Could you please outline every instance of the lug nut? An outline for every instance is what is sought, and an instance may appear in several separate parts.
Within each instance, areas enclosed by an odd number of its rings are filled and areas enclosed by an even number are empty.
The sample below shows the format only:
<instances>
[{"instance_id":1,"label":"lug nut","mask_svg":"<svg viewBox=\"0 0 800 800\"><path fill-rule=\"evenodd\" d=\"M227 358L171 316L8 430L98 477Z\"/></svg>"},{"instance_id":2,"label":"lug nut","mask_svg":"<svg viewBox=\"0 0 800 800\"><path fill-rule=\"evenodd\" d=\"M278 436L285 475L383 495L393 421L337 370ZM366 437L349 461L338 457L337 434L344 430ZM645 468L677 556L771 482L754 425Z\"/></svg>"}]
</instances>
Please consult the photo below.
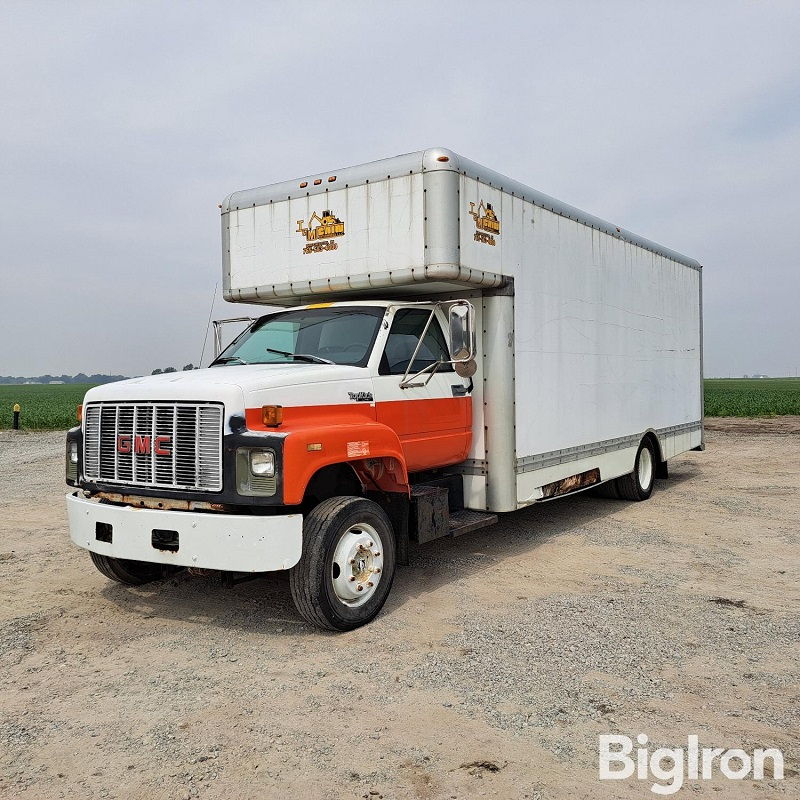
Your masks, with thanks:
<instances>
[{"instance_id":1,"label":"lug nut","mask_svg":"<svg viewBox=\"0 0 800 800\"><path fill-rule=\"evenodd\" d=\"M356 564L355 563L355 559L351 559L349 563L352 565Z\"/></svg>"},{"instance_id":2,"label":"lug nut","mask_svg":"<svg viewBox=\"0 0 800 800\"><path fill-rule=\"evenodd\" d=\"M368 587L373 587L374 585L375 584L371 581L370 581L367 583Z\"/></svg>"},{"instance_id":3,"label":"lug nut","mask_svg":"<svg viewBox=\"0 0 800 800\"><path fill-rule=\"evenodd\" d=\"M381 572L381 568L374 568L373 571L375 573L379 573Z\"/></svg>"},{"instance_id":4,"label":"lug nut","mask_svg":"<svg viewBox=\"0 0 800 800\"><path fill-rule=\"evenodd\" d=\"M356 580L354 576L351 576L349 579L349 581L354 582Z\"/></svg>"},{"instance_id":5,"label":"lug nut","mask_svg":"<svg viewBox=\"0 0 800 800\"><path fill-rule=\"evenodd\" d=\"M377 557L380 556L380 552L378 551L377 551L373 553L373 556Z\"/></svg>"},{"instance_id":6,"label":"lug nut","mask_svg":"<svg viewBox=\"0 0 800 800\"><path fill-rule=\"evenodd\" d=\"M362 585L358 585L357 587L357 591L359 591L359 592L363 590L363 586Z\"/></svg>"},{"instance_id":7,"label":"lug nut","mask_svg":"<svg viewBox=\"0 0 800 800\"><path fill-rule=\"evenodd\" d=\"M368 544L369 547L372 547L373 546L373 542L371 540Z\"/></svg>"}]
</instances>

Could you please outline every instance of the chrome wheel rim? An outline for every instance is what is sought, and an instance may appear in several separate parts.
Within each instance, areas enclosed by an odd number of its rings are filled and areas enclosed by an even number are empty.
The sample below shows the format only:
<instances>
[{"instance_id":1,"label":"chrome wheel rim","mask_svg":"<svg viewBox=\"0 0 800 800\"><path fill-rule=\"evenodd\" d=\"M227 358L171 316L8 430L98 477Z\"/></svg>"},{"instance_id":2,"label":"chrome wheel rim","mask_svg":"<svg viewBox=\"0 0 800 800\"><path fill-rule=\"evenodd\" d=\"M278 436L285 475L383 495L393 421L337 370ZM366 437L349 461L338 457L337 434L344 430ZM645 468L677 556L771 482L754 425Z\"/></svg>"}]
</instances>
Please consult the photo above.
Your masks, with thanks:
<instances>
[{"instance_id":1,"label":"chrome wheel rim","mask_svg":"<svg viewBox=\"0 0 800 800\"><path fill-rule=\"evenodd\" d=\"M367 523L359 523L347 529L340 538L334 551L331 567L331 577L334 593L338 600L349 607L358 607L367 602L374 594L381 580L384 562L382 541L375 528Z\"/></svg>"},{"instance_id":2,"label":"chrome wheel rim","mask_svg":"<svg viewBox=\"0 0 800 800\"><path fill-rule=\"evenodd\" d=\"M646 491L650 487L653 476L653 457L649 447L644 447L639 454L638 473L639 482L641 489Z\"/></svg>"}]
</instances>

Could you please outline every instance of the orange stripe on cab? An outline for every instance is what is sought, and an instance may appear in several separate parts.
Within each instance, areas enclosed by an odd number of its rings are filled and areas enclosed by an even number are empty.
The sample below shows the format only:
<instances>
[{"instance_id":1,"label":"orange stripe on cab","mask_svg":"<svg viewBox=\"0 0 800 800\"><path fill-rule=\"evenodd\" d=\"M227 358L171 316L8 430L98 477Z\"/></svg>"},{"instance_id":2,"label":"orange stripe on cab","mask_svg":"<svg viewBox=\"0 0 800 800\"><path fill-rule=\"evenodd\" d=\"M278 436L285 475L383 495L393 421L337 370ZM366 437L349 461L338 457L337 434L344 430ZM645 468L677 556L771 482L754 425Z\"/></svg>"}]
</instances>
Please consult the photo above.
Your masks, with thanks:
<instances>
[{"instance_id":1,"label":"orange stripe on cab","mask_svg":"<svg viewBox=\"0 0 800 800\"><path fill-rule=\"evenodd\" d=\"M472 410L470 397L457 397L392 401L311 406L283 406L283 424L273 427L264 426L261 407L246 410L247 429L287 433L286 453L292 453L283 466L287 471L284 484L287 503L300 502L307 481L319 467L332 463L357 460L363 457L402 456L408 473L459 463L467 457L471 443ZM402 452L391 446L385 436L378 435L381 428L392 433ZM307 450L310 443L323 445L321 449ZM303 465L291 463L296 459L302 459Z\"/></svg>"}]
</instances>

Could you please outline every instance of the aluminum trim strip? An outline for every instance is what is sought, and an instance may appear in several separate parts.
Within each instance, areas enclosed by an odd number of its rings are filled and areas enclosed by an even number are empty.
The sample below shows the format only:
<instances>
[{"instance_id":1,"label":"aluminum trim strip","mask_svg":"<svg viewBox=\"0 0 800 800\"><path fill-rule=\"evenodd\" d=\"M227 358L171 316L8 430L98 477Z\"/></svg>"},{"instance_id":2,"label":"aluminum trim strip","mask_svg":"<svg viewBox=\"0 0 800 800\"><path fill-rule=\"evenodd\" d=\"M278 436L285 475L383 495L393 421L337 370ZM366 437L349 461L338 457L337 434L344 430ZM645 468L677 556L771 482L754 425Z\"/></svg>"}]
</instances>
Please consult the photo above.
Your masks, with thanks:
<instances>
[{"instance_id":1,"label":"aluminum trim strip","mask_svg":"<svg viewBox=\"0 0 800 800\"><path fill-rule=\"evenodd\" d=\"M597 442L525 457L517 458L516 469L517 474L528 472L597 455L638 445L644 433L641 433ZM657 437L667 436L701 429L703 422L699 420L654 430Z\"/></svg>"},{"instance_id":2,"label":"aluminum trim strip","mask_svg":"<svg viewBox=\"0 0 800 800\"><path fill-rule=\"evenodd\" d=\"M461 474L476 475L487 475L486 459L468 459L452 468L454 471Z\"/></svg>"},{"instance_id":3,"label":"aluminum trim strip","mask_svg":"<svg viewBox=\"0 0 800 800\"><path fill-rule=\"evenodd\" d=\"M516 473L520 474L605 453L638 445L644 433L641 433L582 445L519 458L516 461ZM468 459L452 468L457 473L473 475L486 475L490 472L486 459ZM702 430L702 419L654 430L657 437L661 437Z\"/></svg>"}]
</instances>

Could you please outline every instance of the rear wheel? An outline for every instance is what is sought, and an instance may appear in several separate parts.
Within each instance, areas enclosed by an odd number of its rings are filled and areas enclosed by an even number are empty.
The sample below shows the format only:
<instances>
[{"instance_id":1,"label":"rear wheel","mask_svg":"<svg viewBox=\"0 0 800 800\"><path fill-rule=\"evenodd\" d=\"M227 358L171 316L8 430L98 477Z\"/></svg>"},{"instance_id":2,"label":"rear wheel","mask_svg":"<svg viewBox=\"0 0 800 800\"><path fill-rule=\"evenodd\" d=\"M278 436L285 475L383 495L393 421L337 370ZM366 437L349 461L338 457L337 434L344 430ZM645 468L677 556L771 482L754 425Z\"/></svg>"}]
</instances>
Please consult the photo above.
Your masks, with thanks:
<instances>
[{"instance_id":1,"label":"rear wheel","mask_svg":"<svg viewBox=\"0 0 800 800\"><path fill-rule=\"evenodd\" d=\"M635 459L633 472L628 475L617 478L615 482L615 487L620 498L633 501L641 501L646 500L651 496L654 484L657 462L654 445L650 439L646 438L641 443Z\"/></svg>"},{"instance_id":2,"label":"rear wheel","mask_svg":"<svg viewBox=\"0 0 800 800\"><path fill-rule=\"evenodd\" d=\"M378 614L390 591L395 569L395 539L391 524L383 509L375 503L360 497L340 497L323 500L305 517L303 529L303 552L299 563L290 570L290 589L298 612L311 624L328 630L345 631L364 625Z\"/></svg>"},{"instance_id":3,"label":"rear wheel","mask_svg":"<svg viewBox=\"0 0 800 800\"><path fill-rule=\"evenodd\" d=\"M134 586L144 584L164 577L168 571L176 571L171 567L165 567L159 564L116 558L89 551L92 561L96 567L105 577L122 584Z\"/></svg>"}]
</instances>

